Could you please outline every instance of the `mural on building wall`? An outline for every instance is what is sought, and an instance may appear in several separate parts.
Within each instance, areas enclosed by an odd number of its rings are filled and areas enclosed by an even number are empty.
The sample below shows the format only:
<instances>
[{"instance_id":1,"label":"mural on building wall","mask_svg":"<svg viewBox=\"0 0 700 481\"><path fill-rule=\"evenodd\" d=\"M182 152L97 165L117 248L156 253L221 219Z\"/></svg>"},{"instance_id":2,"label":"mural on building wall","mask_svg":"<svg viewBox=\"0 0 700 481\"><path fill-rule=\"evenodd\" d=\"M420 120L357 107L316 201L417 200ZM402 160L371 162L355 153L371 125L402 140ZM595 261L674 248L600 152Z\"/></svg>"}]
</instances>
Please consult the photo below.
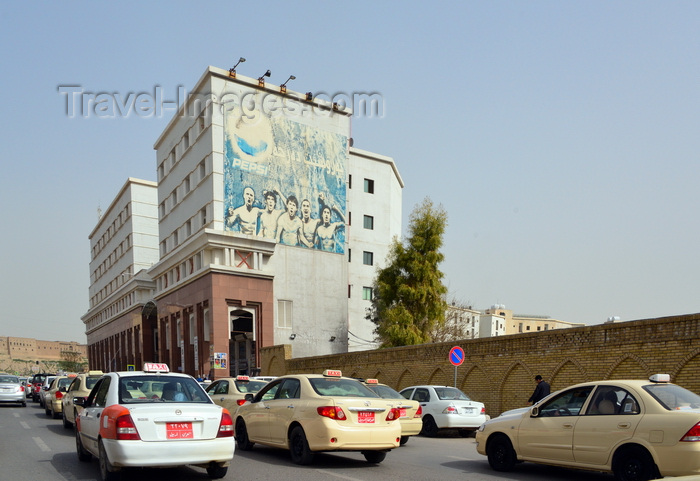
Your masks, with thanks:
<instances>
[{"instance_id":1,"label":"mural on building wall","mask_svg":"<svg viewBox=\"0 0 700 481\"><path fill-rule=\"evenodd\" d=\"M299 122L287 115L268 115L257 109L254 117L235 106L226 110L224 121L225 138L224 181L224 207L225 229L234 232L268 238L285 245L322 250L341 254L345 252L346 170L348 155L348 136L321 129L319 123Z\"/></svg>"}]
</instances>

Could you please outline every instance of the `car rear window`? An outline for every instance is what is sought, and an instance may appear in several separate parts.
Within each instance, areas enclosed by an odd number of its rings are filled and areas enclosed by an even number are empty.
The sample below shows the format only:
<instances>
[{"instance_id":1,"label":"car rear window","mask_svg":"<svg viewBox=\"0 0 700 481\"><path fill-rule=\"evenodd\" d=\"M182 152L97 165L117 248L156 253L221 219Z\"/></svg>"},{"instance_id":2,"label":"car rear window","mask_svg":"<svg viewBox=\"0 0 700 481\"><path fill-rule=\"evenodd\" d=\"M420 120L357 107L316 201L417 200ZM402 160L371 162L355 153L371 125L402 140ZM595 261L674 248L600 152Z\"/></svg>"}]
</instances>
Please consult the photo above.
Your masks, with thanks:
<instances>
[{"instance_id":1,"label":"car rear window","mask_svg":"<svg viewBox=\"0 0 700 481\"><path fill-rule=\"evenodd\" d=\"M366 386L373 391L381 397L387 399L401 399L404 397L393 389L387 386L381 385Z\"/></svg>"},{"instance_id":2,"label":"car rear window","mask_svg":"<svg viewBox=\"0 0 700 481\"><path fill-rule=\"evenodd\" d=\"M192 378L162 375L155 376L127 376L120 379L119 391L120 403L126 404L135 403L177 402L182 403L211 403L212 401L199 384Z\"/></svg>"},{"instance_id":3,"label":"car rear window","mask_svg":"<svg viewBox=\"0 0 700 481\"><path fill-rule=\"evenodd\" d=\"M681 410L696 409L700 408L700 396L686 389L674 384L657 383L644 386L644 389L658 402L667 410Z\"/></svg>"},{"instance_id":4,"label":"car rear window","mask_svg":"<svg viewBox=\"0 0 700 481\"><path fill-rule=\"evenodd\" d=\"M435 391L437 395L440 400L461 400L470 401L471 399L465 394L458 389L454 388L446 387L436 387Z\"/></svg>"},{"instance_id":5,"label":"car rear window","mask_svg":"<svg viewBox=\"0 0 700 481\"><path fill-rule=\"evenodd\" d=\"M368 397L375 398L379 397L378 395L362 384L358 381L349 379L329 378L310 378L309 380L313 388L319 395L326 396L357 397Z\"/></svg>"},{"instance_id":6,"label":"car rear window","mask_svg":"<svg viewBox=\"0 0 700 481\"><path fill-rule=\"evenodd\" d=\"M18 383L20 382L18 377L12 376L1 376L0 379L0 383Z\"/></svg>"},{"instance_id":7,"label":"car rear window","mask_svg":"<svg viewBox=\"0 0 700 481\"><path fill-rule=\"evenodd\" d=\"M239 392L244 393L256 393L265 386L268 382L260 381L253 381L255 380L247 381L240 381L236 380L235 385Z\"/></svg>"}]
</instances>

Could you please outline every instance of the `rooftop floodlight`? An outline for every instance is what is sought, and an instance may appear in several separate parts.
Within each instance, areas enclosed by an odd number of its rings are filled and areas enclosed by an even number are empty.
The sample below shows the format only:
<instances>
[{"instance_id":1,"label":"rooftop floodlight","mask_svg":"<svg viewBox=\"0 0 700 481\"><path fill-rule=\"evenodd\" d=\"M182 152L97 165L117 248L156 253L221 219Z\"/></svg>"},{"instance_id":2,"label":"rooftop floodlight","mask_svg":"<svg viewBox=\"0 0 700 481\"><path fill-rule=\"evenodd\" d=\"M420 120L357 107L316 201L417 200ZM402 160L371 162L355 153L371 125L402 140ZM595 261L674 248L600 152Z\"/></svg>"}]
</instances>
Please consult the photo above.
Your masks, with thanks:
<instances>
[{"instance_id":1,"label":"rooftop floodlight","mask_svg":"<svg viewBox=\"0 0 700 481\"><path fill-rule=\"evenodd\" d=\"M265 82L264 78L266 77L270 77L271 73L272 72L268 69L265 73L258 78L258 82L260 87L264 87L265 86Z\"/></svg>"},{"instance_id":2,"label":"rooftop floodlight","mask_svg":"<svg viewBox=\"0 0 700 481\"><path fill-rule=\"evenodd\" d=\"M306 100L308 101L312 101L313 97L313 96L312 92L306 92L305 97Z\"/></svg>"},{"instance_id":3,"label":"rooftop floodlight","mask_svg":"<svg viewBox=\"0 0 700 481\"><path fill-rule=\"evenodd\" d=\"M293 75L290 75L288 79L280 86L280 92L282 93L286 93L287 90L286 85L289 81L294 80L297 78Z\"/></svg>"},{"instance_id":4,"label":"rooftop floodlight","mask_svg":"<svg viewBox=\"0 0 700 481\"><path fill-rule=\"evenodd\" d=\"M245 62L246 60L245 58L241 57L240 57L238 62L230 69L229 70L229 76L233 78L236 78L236 69L239 64Z\"/></svg>"},{"instance_id":5,"label":"rooftop floodlight","mask_svg":"<svg viewBox=\"0 0 700 481\"><path fill-rule=\"evenodd\" d=\"M296 338L296 334L294 333L292 333L289 337L290 340L294 340Z\"/></svg>"},{"instance_id":6,"label":"rooftop floodlight","mask_svg":"<svg viewBox=\"0 0 700 481\"><path fill-rule=\"evenodd\" d=\"M329 342L334 342L336 338L335 336L331 336L329 340Z\"/></svg>"}]
</instances>

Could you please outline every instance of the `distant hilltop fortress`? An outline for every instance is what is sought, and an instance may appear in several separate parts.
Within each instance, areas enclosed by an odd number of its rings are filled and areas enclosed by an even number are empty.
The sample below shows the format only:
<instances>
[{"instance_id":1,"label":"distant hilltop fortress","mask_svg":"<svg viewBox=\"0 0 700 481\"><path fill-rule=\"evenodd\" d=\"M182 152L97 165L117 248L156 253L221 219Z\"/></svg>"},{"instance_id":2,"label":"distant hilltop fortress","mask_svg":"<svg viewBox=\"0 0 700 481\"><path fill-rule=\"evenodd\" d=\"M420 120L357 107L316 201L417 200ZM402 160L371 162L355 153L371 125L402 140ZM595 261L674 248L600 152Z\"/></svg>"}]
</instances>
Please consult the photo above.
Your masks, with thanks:
<instances>
[{"instance_id":1,"label":"distant hilltop fortress","mask_svg":"<svg viewBox=\"0 0 700 481\"><path fill-rule=\"evenodd\" d=\"M87 358L87 345L76 342L52 341L37 340L33 338L13 337L3 337L0 337L0 359L8 361L16 360L33 361L61 361L61 353L66 351L79 352L82 358Z\"/></svg>"}]
</instances>

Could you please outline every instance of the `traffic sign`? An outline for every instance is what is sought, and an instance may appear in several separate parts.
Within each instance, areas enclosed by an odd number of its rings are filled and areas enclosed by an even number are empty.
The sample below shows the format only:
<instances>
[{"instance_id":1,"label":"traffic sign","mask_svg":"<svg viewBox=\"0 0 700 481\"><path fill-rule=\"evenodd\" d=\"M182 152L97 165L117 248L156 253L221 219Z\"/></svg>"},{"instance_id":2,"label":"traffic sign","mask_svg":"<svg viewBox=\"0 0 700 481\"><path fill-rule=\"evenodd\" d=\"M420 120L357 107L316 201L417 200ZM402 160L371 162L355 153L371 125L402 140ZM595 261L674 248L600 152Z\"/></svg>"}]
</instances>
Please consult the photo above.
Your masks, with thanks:
<instances>
[{"instance_id":1,"label":"traffic sign","mask_svg":"<svg viewBox=\"0 0 700 481\"><path fill-rule=\"evenodd\" d=\"M464 350L460 346L456 346L451 349L448 357L450 362L455 366L459 366L463 363L465 356Z\"/></svg>"}]
</instances>

